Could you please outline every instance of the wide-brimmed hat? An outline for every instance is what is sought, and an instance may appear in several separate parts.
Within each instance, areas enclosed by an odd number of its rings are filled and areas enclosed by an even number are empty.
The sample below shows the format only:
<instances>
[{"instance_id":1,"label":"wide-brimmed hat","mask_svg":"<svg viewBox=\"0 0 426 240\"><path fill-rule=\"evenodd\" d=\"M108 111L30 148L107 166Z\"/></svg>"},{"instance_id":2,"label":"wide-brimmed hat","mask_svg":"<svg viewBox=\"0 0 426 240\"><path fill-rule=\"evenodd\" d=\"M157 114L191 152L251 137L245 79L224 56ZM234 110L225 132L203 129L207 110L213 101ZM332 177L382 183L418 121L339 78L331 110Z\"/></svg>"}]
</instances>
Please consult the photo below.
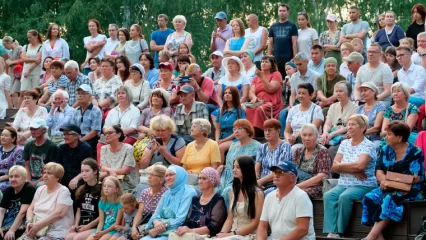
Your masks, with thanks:
<instances>
[{"instance_id":1,"label":"wide-brimmed hat","mask_svg":"<svg viewBox=\"0 0 426 240\"><path fill-rule=\"evenodd\" d=\"M240 68L240 74L242 74L246 71L243 69L245 69L243 64L240 58L239 58L235 56L230 56L232 57L227 57L222 60L222 65L227 73L229 73L228 68L228 66L227 65L229 60L233 60L237 62L239 64Z\"/></svg>"}]
</instances>

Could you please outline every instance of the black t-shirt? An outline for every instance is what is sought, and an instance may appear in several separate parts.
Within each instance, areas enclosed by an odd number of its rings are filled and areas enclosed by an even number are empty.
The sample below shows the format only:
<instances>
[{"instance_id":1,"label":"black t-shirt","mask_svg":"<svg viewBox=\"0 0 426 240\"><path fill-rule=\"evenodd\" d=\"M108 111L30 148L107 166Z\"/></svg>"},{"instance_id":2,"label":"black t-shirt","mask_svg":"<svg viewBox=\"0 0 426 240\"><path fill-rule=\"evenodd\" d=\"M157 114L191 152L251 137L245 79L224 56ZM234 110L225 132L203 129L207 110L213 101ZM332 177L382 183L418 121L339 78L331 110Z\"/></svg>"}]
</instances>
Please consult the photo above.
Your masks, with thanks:
<instances>
[{"instance_id":1,"label":"black t-shirt","mask_svg":"<svg viewBox=\"0 0 426 240\"><path fill-rule=\"evenodd\" d=\"M70 181L75 177L81 173L81 165L83 160L92 156L92 150L89 144L81 141L80 140L76 148L70 148L68 144L63 144L58 147L58 152L56 162L60 164L64 167L65 172L63 177L61 180L61 185L68 186Z\"/></svg>"},{"instance_id":2,"label":"black t-shirt","mask_svg":"<svg viewBox=\"0 0 426 240\"><path fill-rule=\"evenodd\" d=\"M25 161L29 161L32 179L38 179L42 177L42 172L45 164L55 161L57 153L57 145L52 142L53 141L48 140L41 146L35 146L35 140L32 140L25 145L23 153L23 158Z\"/></svg>"},{"instance_id":3,"label":"black t-shirt","mask_svg":"<svg viewBox=\"0 0 426 240\"><path fill-rule=\"evenodd\" d=\"M35 194L36 189L30 184L27 181L20 192L16 194L14 188L8 187L4 192L3 198L0 204L0 207L6 209L6 213L1 227L10 227L13 223L20 210L22 204L26 204L30 205L32 201ZM26 221L24 217L23 222Z\"/></svg>"},{"instance_id":4,"label":"black t-shirt","mask_svg":"<svg viewBox=\"0 0 426 240\"><path fill-rule=\"evenodd\" d=\"M86 225L94 220L99 217L98 205L100 196L92 196L91 191L95 188L101 188L101 185L91 186L86 185L84 186L88 189L85 194L82 198L77 200L77 208L80 208L80 218L79 225Z\"/></svg>"},{"instance_id":5,"label":"black t-shirt","mask_svg":"<svg viewBox=\"0 0 426 240\"><path fill-rule=\"evenodd\" d=\"M269 32L269 37L273 37L273 55L277 58L286 58L290 59L293 58L292 39L293 36L298 36L298 31L296 25L290 21L286 21L285 23L276 22L270 27Z\"/></svg>"},{"instance_id":6,"label":"black t-shirt","mask_svg":"<svg viewBox=\"0 0 426 240\"><path fill-rule=\"evenodd\" d=\"M413 39L414 41L414 49L417 49L417 35L422 32L425 32L425 28L424 24L421 24L413 23L409 25L406 32L406 37L409 37Z\"/></svg>"}]
</instances>

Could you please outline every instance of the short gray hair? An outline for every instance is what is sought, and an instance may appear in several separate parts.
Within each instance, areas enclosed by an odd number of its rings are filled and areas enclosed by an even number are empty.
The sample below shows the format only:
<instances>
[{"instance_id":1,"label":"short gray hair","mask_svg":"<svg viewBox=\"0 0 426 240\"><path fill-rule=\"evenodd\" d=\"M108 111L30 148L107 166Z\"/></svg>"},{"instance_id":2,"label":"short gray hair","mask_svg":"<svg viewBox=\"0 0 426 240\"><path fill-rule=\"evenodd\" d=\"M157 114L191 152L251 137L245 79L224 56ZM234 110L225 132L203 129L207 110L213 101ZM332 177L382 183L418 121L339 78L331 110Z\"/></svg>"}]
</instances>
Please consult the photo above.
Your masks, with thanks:
<instances>
[{"instance_id":1,"label":"short gray hair","mask_svg":"<svg viewBox=\"0 0 426 240\"><path fill-rule=\"evenodd\" d=\"M117 100L118 99L118 95L120 90L124 90L126 93L128 102L132 104L133 100L133 95L132 91L129 86L125 85L120 86L117 90L116 95Z\"/></svg>"},{"instance_id":2,"label":"short gray hair","mask_svg":"<svg viewBox=\"0 0 426 240\"><path fill-rule=\"evenodd\" d=\"M397 82L393 84L391 88L391 91L392 93L394 89L397 88L401 89L404 93L406 95L407 99L407 101L410 96L410 87L405 83L401 82Z\"/></svg>"},{"instance_id":3,"label":"short gray hair","mask_svg":"<svg viewBox=\"0 0 426 240\"><path fill-rule=\"evenodd\" d=\"M301 128L300 132L302 133L305 130L309 129L313 130L314 133L318 138L319 134L317 127L314 124L310 123L307 124L304 124Z\"/></svg>"},{"instance_id":4,"label":"short gray hair","mask_svg":"<svg viewBox=\"0 0 426 240\"><path fill-rule=\"evenodd\" d=\"M77 62L73 60L70 60L66 62L64 66L64 70L65 69L71 68L75 70L76 69L79 73L79 66Z\"/></svg>"},{"instance_id":5,"label":"short gray hair","mask_svg":"<svg viewBox=\"0 0 426 240\"><path fill-rule=\"evenodd\" d=\"M168 116L163 114L156 116L150 120L150 129L154 131L157 130L163 130L167 129L171 131L171 132L175 132L176 130L176 126L172 119Z\"/></svg>"},{"instance_id":6,"label":"short gray hair","mask_svg":"<svg viewBox=\"0 0 426 240\"><path fill-rule=\"evenodd\" d=\"M53 98L57 97L55 96L59 94L62 95L65 100L69 100L69 96L68 92L65 91L61 89L57 89L52 95L52 99Z\"/></svg>"},{"instance_id":7,"label":"short gray hair","mask_svg":"<svg viewBox=\"0 0 426 240\"><path fill-rule=\"evenodd\" d=\"M180 20L184 22L184 26L186 26L187 21L185 17L186 16L180 15L176 15L173 19L173 23L178 20Z\"/></svg>"},{"instance_id":8,"label":"short gray hair","mask_svg":"<svg viewBox=\"0 0 426 240\"><path fill-rule=\"evenodd\" d=\"M193 125L199 125L201 130L202 130L205 137L207 137L211 132L211 125L209 121L203 118L196 118L198 119L194 119L192 122Z\"/></svg>"},{"instance_id":9,"label":"short gray hair","mask_svg":"<svg viewBox=\"0 0 426 240\"><path fill-rule=\"evenodd\" d=\"M118 25L113 23L114 24L109 24L109 27L112 26L116 28L117 31L119 29Z\"/></svg>"},{"instance_id":10,"label":"short gray hair","mask_svg":"<svg viewBox=\"0 0 426 240\"><path fill-rule=\"evenodd\" d=\"M352 86L348 81L344 80L337 82L334 86L334 90L337 87L342 87L347 94L348 97L350 97L352 93Z\"/></svg>"},{"instance_id":11,"label":"short gray hair","mask_svg":"<svg viewBox=\"0 0 426 240\"><path fill-rule=\"evenodd\" d=\"M300 52L295 55L294 60L303 61L309 61L309 59L308 55L302 52Z\"/></svg>"}]
</instances>

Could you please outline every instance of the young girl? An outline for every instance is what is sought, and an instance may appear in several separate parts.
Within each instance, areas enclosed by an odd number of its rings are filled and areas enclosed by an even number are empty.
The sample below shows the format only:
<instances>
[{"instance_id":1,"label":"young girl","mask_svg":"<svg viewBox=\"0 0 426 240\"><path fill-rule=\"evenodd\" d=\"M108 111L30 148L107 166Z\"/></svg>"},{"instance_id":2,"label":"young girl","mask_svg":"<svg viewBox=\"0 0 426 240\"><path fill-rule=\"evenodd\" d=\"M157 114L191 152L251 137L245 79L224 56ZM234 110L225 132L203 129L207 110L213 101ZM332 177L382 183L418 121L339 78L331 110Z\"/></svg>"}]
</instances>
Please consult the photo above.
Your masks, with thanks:
<instances>
[{"instance_id":1,"label":"young girl","mask_svg":"<svg viewBox=\"0 0 426 240\"><path fill-rule=\"evenodd\" d=\"M116 232L115 226L121 222L122 211L121 206L119 199L122 194L122 188L121 184L117 178L113 176L108 176L103 180L101 196L101 200L98 205L99 211L99 221L98 226L95 232L88 237L89 240L107 240L111 239Z\"/></svg>"},{"instance_id":2,"label":"young girl","mask_svg":"<svg viewBox=\"0 0 426 240\"><path fill-rule=\"evenodd\" d=\"M120 201L122 208L121 224L115 226L115 230L117 231L111 239L112 240L132 240L131 233L133 221L133 220L138 210L137 208L138 204L137 200L136 199L133 194L129 193L126 193L121 196Z\"/></svg>"},{"instance_id":3,"label":"young girl","mask_svg":"<svg viewBox=\"0 0 426 240\"><path fill-rule=\"evenodd\" d=\"M398 42L400 42L400 46L408 47L409 49L414 50L414 40L412 38L408 37L402 39Z\"/></svg>"},{"instance_id":4,"label":"young girl","mask_svg":"<svg viewBox=\"0 0 426 240\"><path fill-rule=\"evenodd\" d=\"M97 182L99 182L99 168L96 160L91 158L87 158L82 162L81 169L81 176L84 182L84 184L77 189L76 194L76 203L77 209L74 224L71 228L65 239L68 240L87 239L93 232L99 221L99 213L98 208L99 200L101 196L101 185Z\"/></svg>"},{"instance_id":5,"label":"young girl","mask_svg":"<svg viewBox=\"0 0 426 240\"><path fill-rule=\"evenodd\" d=\"M183 56L188 56L190 59L191 63L196 63L196 61L195 57L191 54L189 46L185 43L181 43L179 46L178 51L178 56L185 55Z\"/></svg>"},{"instance_id":6,"label":"young girl","mask_svg":"<svg viewBox=\"0 0 426 240\"><path fill-rule=\"evenodd\" d=\"M8 108L12 108L12 103L9 91L11 87L11 79L9 75L5 73L5 64L4 60L0 56L0 119L4 119L6 116L6 109Z\"/></svg>"}]
</instances>

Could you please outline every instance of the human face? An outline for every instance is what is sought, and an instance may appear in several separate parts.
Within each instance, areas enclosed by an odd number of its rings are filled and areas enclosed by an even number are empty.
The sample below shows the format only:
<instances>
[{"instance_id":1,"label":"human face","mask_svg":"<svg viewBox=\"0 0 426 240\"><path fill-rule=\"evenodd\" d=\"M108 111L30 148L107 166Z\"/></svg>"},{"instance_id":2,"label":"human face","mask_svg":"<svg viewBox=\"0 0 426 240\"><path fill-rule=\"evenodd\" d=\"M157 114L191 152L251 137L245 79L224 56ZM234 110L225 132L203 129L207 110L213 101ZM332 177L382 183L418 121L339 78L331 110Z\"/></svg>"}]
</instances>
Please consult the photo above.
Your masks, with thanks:
<instances>
[{"instance_id":1,"label":"human face","mask_svg":"<svg viewBox=\"0 0 426 240\"><path fill-rule=\"evenodd\" d=\"M103 183L102 188L103 192L106 197L112 196L118 192L119 190L119 189L113 181L109 179L106 179Z\"/></svg>"},{"instance_id":2,"label":"human face","mask_svg":"<svg viewBox=\"0 0 426 240\"><path fill-rule=\"evenodd\" d=\"M367 57L369 62L376 63L380 61L381 55L381 49L378 49L378 47L372 46L370 46L367 51Z\"/></svg>"},{"instance_id":3,"label":"human face","mask_svg":"<svg viewBox=\"0 0 426 240\"><path fill-rule=\"evenodd\" d=\"M213 188L213 184L212 183L206 174L205 174L201 172L198 176L198 181L199 187L202 192Z\"/></svg>"},{"instance_id":4,"label":"human face","mask_svg":"<svg viewBox=\"0 0 426 240\"><path fill-rule=\"evenodd\" d=\"M313 129L309 128L305 128L301 133L302 143L303 143L305 147L312 148L316 146L316 144L317 136Z\"/></svg>"},{"instance_id":5,"label":"human face","mask_svg":"<svg viewBox=\"0 0 426 240\"><path fill-rule=\"evenodd\" d=\"M349 13L350 20L354 22L358 20L359 18L360 12L356 9L351 9L350 8Z\"/></svg>"},{"instance_id":6,"label":"human face","mask_svg":"<svg viewBox=\"0 0 426 240\"><path fill-rule=\"evenodd\" d=\"M188 65L189 67L189 63L188 62L180 61L179 60L178 64L180 71L183 71L183 73Z\"/></svg>"},{"instance_id":7,"label":"human face","mask_svg":"<svg viewBox=\"0 0 426 240\"><path fill-rule=\"evenodd\" d=\"M336 25L338 24L334 21L327 21L327 25L328 29L332 29L330 30L336 29Z\"/></svg>"},{"instance_id":8,"label":"human face","mask_svg":"<svg viewBox=\"0 0 426 240\"><path fill-rule=\"evenodd\" d=\"M426 37L418 37L417 40L417 46L419 47L426 48Z\"/></svg>"},{"instance_id":9,"label":"human face","mask_svg":"<svg viewBox=\"0 0 426 240\"><path fill-rule=\"evenodd\" d=\"M292 173L288 171L276 170L274 171L273 172L273 183L278 187L282 187L287 186L294 183L295 181L296 176Z\"/></svg>"},{"instance_id":10,"label":"human face","mask_svg":"<svg viewBox=\"0 0 426 240\"><path fill-rule=\"evenodd\" d=\"M373 99L374 99L375 93L372 89L365 87L361 87L360 90L361 99L365 101L367 101Z\"/></svg>"},{"instance_id":11,"label":"human face","mask_svg":"<svg viewBox=\"0 0 426 240\"><path fill-rule=\"evenodd\" d=\"M352 61L354 62L347 62L347 65L349 69L352 73L356 73L358 70L360 66L360 63L358 62Z\"/></svg>"},{"instance_id":12,"label":"human face","mask_svg":"<svg viewBox=\"0 0 426 240\"><path fill-rule=\"evenodd\" d=\"M234 161L233 169L234 177L235 178L241 179L240 180L242 183L243 178L239 163L237 162L239 161Z\"/></svg>"},{"instance_id":13,"label":"human face","mask_svg":"<svg viewBox=\"0 0 426 240\"><path fill-rule=\"evenodd\" d=\"M169 70L164 68L162 68L158 71L160 71L160 78L163 80L170 80L172 75L172 71Z\"/></svg>"},{"instance_id":14,"label":"human face","mask_svg":"<svg viewBox=\"0 0 426 240\"><path fill-rule=\"evenodd\" d=\"M337 72L337 65L334 63L329 63L325 66L325 70L328 75L334 76Z\"/></svg>"},{"instance_id":15,"label":"human face","mask_svg":"<svg viewBox=\"0 0 426 240\"><path fill-rule=\"evenodd\" d=\"M189 54L189 50L184 44L180 44L179 47L179 53L182 54Z\"/></svg>"},{"instance_id":16,"label":"human face","mask_svg":"<svg viewBox=\"0 0 426 240\"><path fill-rule=\"evenodd\" d=\"M45 133L45 129L41 128L30 128L30 132L32 137L35 139L42 137Z\"/></svg>"},{"instance_id":17,"label":"human face","mask_svg":"<svg viewBox=\"0 0 426 240\"><path fill-rule=\"evenodd\" d=\"M162 28L166 26L167 25L167 21L162 17L158 17L160 18L157 18L157 22L159 27Z\"/></svg>"},{"instance_id":18,"label":"human face","mask_svg":"<svg viewBox=\"0 0 426 240\"><path fill-rule=\"evenodd\" d=\"M237 21L232 21L231 26L233 34L237 34L240 35L240 26Z\"/></svg>"},{"instance_id":19,"label":"human face","mask_svg":"<svg viewBox=\"0 0 426 240\"><path fill-rule=\"evenodd\" d=\"M170 170L167 170L166 173L165 178L167 186L170 188L173 186L176 178L176 174Z\"/></svg>"},{"instance_id":20,"label":"human face","mask_svg":"<svg viewBox=\"0 0 426 240\"><path fill-rule=\"evenodd\" d=\"M334 90L334 94L336 97L338 101L345 100L349 99L348 98L347 94L345 90L342 86L338 85L335 85Z\"/></svg>"},{"instance_id":21,"label":"human face","mask_svg":"<svg viewBox=\"0 0 426 240\"><path fill-rule=\"evenodd\" d=\"M24 96L23 100L25 108L26 107L35 106L37 104L37 100L36 100L31 96Z\"/></svg>"},{"instance_id":22,"label":"human face","mask_svg":"<svg viewBox=\"0 0 426 240\"><path fill-rule=\"evenodd\" d=\"M121 69L121 68L125 67L124 63L122 62L120 58L117 58L115 61L115 62L117 69Z\"/></svg>"},{"instance_id":23,"label":"human face","mask_svg":"<svg viewBox=\"0 0 426 240\"><path fill-rule=\"evenodd\" d=\"M385 136L386 142L387 144L392 147L402 142L402 138L401 136L397 136L391 131L387 131L386 134L386 138Z\"/></svg>"},{"instance_id":24,"label":"human face","mask_svg":"<svg viewBox=\"0 0 426 240\"><path fill-rule=\"evenodd\" d=\"M248 28L251 28L253 24L254 21L253 20L250 16L246 18L246 23Z\"/></svg>"},{"instance_id":25,"label":"human face","mask_svg":"<svg viewBox=\"0 0 426 240\"><path fill-rule=\"evenodd\" d=\"M178 19L179 20L175 20L173 23L175 30L182 30L184 28L185 24L182 20Z\"/></svg>"},{"instance_id":26,"label":"human face","mask_svg":"<svg viewBox=\"0 0 426 240\"><path fill-rule=\"evenodd\" d=\"M163 98L157 94L153 94L151 97L151 104L155 106L162 106L163 104Z\"/></svg>"},{"instance_id":27,"label":"human face","mask_svg":"<svg viewBox=\"0 0 426 240\"><path fill-rule=\"evenodd\" d=\"M45 185L51 185L59 182L59 178L58 178L54 175L52 171L45 169L43 171L43 175L42 177Z\"/></svg>"},{"instance_id":28,"label":"human face","mask_svg":"<svg viewBox=\"0 0 426 240\"><path fill-rule=\"evenodd\" d=\"M129 215L136 209L136 203L132 204L121 204L124 214L125 213Z\"/></svg>"},{"instance_id":29,"label":"human face","mask_svg":"<svg viewBox=\"0 0 426 240\"><path fill-rule=\"evenodd\" d=\"M114 70L110 63L108 62L102 62L100 68L101 66L101 72L103 76L107 79L113 74L113 70Z\"/></svg>"},{"instance_id":30,"label":"human face","mask_svg":"<svg viewBox=\"0 0 426 240\"><path fill-rule=\"evenodd\" d=\"M119 41L122 43L126 42L127 41L126 38L125 34L124 34L121 30L118 34Z\"/></svg>"},{"instance_id":31,"label":"human face","mask_svg":"<svg viewBox=\"0 0 426 240\"><path fill-rule=\"evenodd\" d=\"M323 53L321 50L317 49L311 49L310 51L310 55L313 62L317 63L321 62L322 59L324 54Z\"/></svg>"},{"instance_id":32,"label":"human face","mask_svg":"<svg viewBox=\"0 0 426 240\"><path fill-rule=\"evenodd\" d=\"M403 100L407 101L407 97L404 92L401 88L397 87L398 88L393 88L392 93L392 97L395 102L397 101L401 101Z\"/></svg>"},{"instance_id":33,"label":"human face","mask_svg":"<svg viewBox=\"0 0 426 240\"><path fill-rule=\"evenodd\" d=\"M90 33L97 33L98 29L97 25L96 24L96 23L91 21L91 22L88 23L88 28Z\"/></svg>"},{"instance_id":34,"label":"human face","mask_svg":"<svg viewBox=\"0 0 426 240\"><path fill-rule=\"evenodd\" d=\"M227 102L232 102L233 98L232 100L232 93L230 89L225 89L224 96L224 100Z\"/></svg>"},{"instance_id":35,"label":"human face","mask_svg":"<svg viewBox=\"0 0 426 240\"><path fill-rule=\"evenodd\" d=\"M119 104L124 104L128 103L128 98L127 93L124 89L120 89L117 94ZM134 75L133 73L132 75Z\"/></svg>"},{"instance_id":36,"label":"human face","mask_svg":"<svg viewBox=\"0 0 426 240\"><path fill-rule=\"evenodd\" d=\"M53 103L58 105L61 106L64 104L65 100L64 96L61 94L56 94L53 100Z\"/></svg>"},{"instance_id":37,"label":"human face","mask_svg":"<svg viewBox=\"0 0 426 240\"><path fill-rule=\"evenodd\" d=\"M10 186L15 189L19 188L25 184L26 179L17 173L17 171L13 171L9 174L9 178Z\"/></svg>"},{"instance_id":38,"label":"human face","mask_svg":"<svg viewBox=\"0 0 426 240\"><path fill-rule=\"evenodd\" d=\"M269 128L265 128L264 131L264 135L266 140L268 141L276 139L279 139L279 129Z\"/></svg>"},{"instance_id":39,"label":"human face","mask_svg":"<svg viewBox=\"0 0 426 240\"><path fill-rule=\"evenodd\" d=\"M235 60L231 59L228 61L227 68L228 66L228 71L231 73L235 73L239 71L240 69L239 70L239 65Z\"/></svg>"},{"instance_id":40,"label":"human face","mask_svg":"<svg viewBox=\"0 0 426 240\"><path fill-rule=\"evenodd\" d=\"M97 180L97 175L96 177L97 172L92 169L89 165L82 164L81 167L81 175L84 182L89 183L87 182L92 182L93 180Z\"/></svg>"},{"instance_id":41,"label":"human face","mask_svg":"<svg viewBox=\"0 0 426 240\"><path fill-rule=\"evenodd\" d=\"M192 103L194 99L194 93L183 93L179 94L179 96L180 100L183 105L188 105Z\"/></svg>"},{"instance_id":42,"label":"human face","mask_svg":"<svg viewBox=\"0 0 426 240\"><path fill-rule=\"evenodd\" d=\"M285 71L287 75L287 76L291 77L297 70L297 68L293 68L293 67L289 65L285 65Z\"/></svg>"},{"instance_id":43,"label":"human face","mask_svg":"<svg viewBox=\"0 0 426 240\"><path fill-rule=\"evenodd\" d=\"M28 42L32 44L36 44L37 42L37 37L32 35L31 33L27 33L27 38Z\"/></svg>"},{"instance_id":44,"label":"human face","mask_svg":"<svg viewBox=\"0 0 426 240\"><path fill-rule=\"evenodd\" d=\"M109 127L107 128L103 131L103 132L106 138L106 142L109 144L113 142L120 141L118 140L120 136L119 133L117 133L113 127Z\"/></svg>"},{"instance_id":45,"label":"human face","mask_svg":"<svg viewBox=\"0 0 426 240\"><path fill-rule=\"evenodd\" d=\"M167 129L154 129L154 133L156 137L161 137L164 143L168 138L169 140L171 133L170 129L166 128Z\"/></svg>"},{"instance_id":46,"label":"human face","mask_svg":"<svg viewBox=\"0 0 426 240\"><path fill-rule=\"evenodd\" d=\"M51 73L54 78L57 79L62 75L62 70L60 68L56 67L51 67Z\"/></svg>"},{"instance_id":47,"label":"human face","mask_svg":"<svg viewBox=\"0 0 426 240\"><path fill-rule=\"evenodd\" d=\"M347 46L342 45L340 51L341 49L341 55L342 57L346 57L349 56L350 52L351 53L349 48L345 47Z\"/></svg>"},{"instance_id":48,"label":"human face","mask_svg":"<svg viewBox=\"0 0 426 240\"><path fill-rule=\"evenodd\" d=\"M51 36L57 37L59 33L59 26L55 24L55 25L52 26L51 31Z\"/></svg>"},{"instance_id":49,"label":"human face","mask_svg":"<svg viewBox=\"0 0 426 240\"><path fill-rule=\"evenodd\" d=\"M68 67L68 68L64 70L64 72L68 79L69 78L71 80L76 80L77 77L79 72L77 69L74 69L70 67Z\"/></svg>"},{"instance_id":50,"label":"human face","mask_svg":"<svg viewBox=\"0 0 426 240\"><path fill-rule=\"evenodd\" d=\"M392 66L396 59L396 56L392 54L388 53L385 54L385 59L386 63L390 66Z\"/></svg>"},{"instance_id":51,"label":"human face","mask_svg":"<svg viewBox=\"0 0 426 240\"><path fill-rule=\"evenodd\" d=\"M347 126L348 129L347 134L351 137L353 137L357 135L363 134L364 129L365 131L365 126L363 127L361 127L357 121L353 119L352 119L348 121Z\"/></svg>"},{"instance_id":52,"label":"human face","mask_svg":"<svg viewBox=\"0 0 426 240\"><path fill-rule=\"evenodd\" d=\"M384 28L386 24L385 23L385 18L386 17L382 16L379 18L379 24L381 28Z\"/></svg>"},{"instance_id":53,"label":"human face","mask_svg":"<svg viewBox=\"0 0 426 240\"><path fill-rule=\"evenodd\" d=\"M278 9L278 13L280 20L287 20L288 17L290 13L286 7L283 7L281 5Z\"/></svg>"},{"instance_id":54,"label":"human face","mask_svg":"<svg viewBox=\"0 0 426 240\"><path fill-rule=\"evenodd\" d=\"M222 64L222 60L223 58L219 56L213 55L212 54L211 59L212 65L213 67L218 69L221 68Z\"/></svg>"},{"instance_id":55,"label":"human face","mask_svg":"<svg viewBox=\"0 0 426 240\"><path fill-rule=\"evenodd\" d=\"M412 49L413 46L411 45L409 41L405 40L401 40L400 42L400 46L407 47L411 49Z\"/></svg>"},{"instance_id":56,"label":"human face","mask_svg":"<svg viewBox=\"0 0 426 240\"><path fill-rule=\"evenodd\" d=\"M13 43L7 42L3 42L4 47L9 50L13 49L12 48Z\"/></svg>"},{"instance_id":57,"label":"human face","mask_svg":"<svg viewBox=\"0 0 426 240\"><path fill-rule=\"evenodd\" d=\"M241 140L245 138L249 137L249 135L246 129L242 127L236 127L234 126L233 130L235 138L238 140Z\"/></svg>"},{"instance_id":58,"label":"human face","mask_svg":"<svg viewBox=\"0 0 426 240\"><path fill-rule=\"evenodd\" d=\"M297 17L299 27L302 28L302 29L307 27L308 21L306 17L303 15L302 14L298 15L298 19Z\"/></svg>"},{"instance_id":59,"label":"human face","mask_svg":"<svg viewBox=\"0 0 426 240\"><path fill-rule=\"evenodd\" d=\"M402 51L397 51L397 55L396 57L400 65L403 66L407 65L411 63L411 54L408 52L404 50L400 50Z\"/></svg>"},{"instance_id":60,"label":"human face","mask_svg":"<svg viewBox=\"0 0 426 240\"><path fill-rule=\"evenodd\" d=\"M78 101L85 103L90 102L92 95L80 89L78 90L77 91L77 97Z\"/></svg>"},{"instance_id":61,"label":"human face","mask_svg":"<svg viewBox=\"0 0 426 240\"><path fill-rule=\"evenodd\" d=\"M133 25L130 29L130 36L133 38L138 37L140 35L140 31L134 26Z\"/></svg>"},{"instance_id":62,"label":"human face","mask_svg":"<svg viewBox=\"0 0 426 240\"><path fill-rule=\"evenodd\" d=\"M150 67L150 63L148 59L147 59L145 55L142 55L140 60L140 64L145 68L149 68Z\"/></svg>"},{"instance_id":63,"label":"human face","mask_svg":"<svg viewBox=\"0 0 426 240\"><path fill-rule=\"evenodd\" d=\"M304 73L306 73L307 69L308 61L300 60L295 60L294 62L296 65L298 71Z\"/></svg>"},{"instance_id":64,"label":"human face","mask_svg":"<svg viewBox=\"0 0 426 240\"><path fill-rule=\"evenodd\" d=\"M12 144L15 139L16 138L12 138L11 132L10 132L6 129L4 129L1 134L0 141L1 141L1 145L7 145Z\"/></svg>"},{"instance_id":65,"label":"human face","mask_svg":"<svg viewBox=\"0 0 426 240\"><path fill-rule=\"evenodd\" d=\"M89 66L92 71L96 71L99 66L96 60L93 59L89 61Z\"/></svg>"},{"instance_id":66,"label":"human face","mask_svg":"<svg viewBox=\"0 0 426 240\"><path fill-rule=\"evenodd\" d=\"M385 16L385 21L386 25L391 26L395 24L395 19L394 14L390 13L386 13Z\"/></svg>"},{"instance_id":67,"label":"human face","mask_svg":"<svg viewBox=\"0 0 426 240\"><path fill-rule=\"evenodd\" d=\"M215 19L218 26L220 27L224 27L226 25L227 21L226 19L216 19L218 18Z\"/></svg>"},{"instance_id":68,"label":"human face","mask_svg":"<svg viewBox=\"0 0 426 240\"><path fill-rule=\"evenodd\" d=\"M192 124L190 131L190 135L195 138L196 137L204 136L203 135L203 130L202 132L201 128L199 124Z\"/></svg>"},{"instance_id":69,"label":"human face","mask_svg":"<svg viewBox=\"0 0 426 240\"><path fill-rule=\"evenodd\" d=\"M140 71L138 70L134 70L130 69L130 76L133 80L138 81L142 79L142 75Z\"/></svg>"},{"instance_id":70,"label":"human face","mask_svg":"<svg viewBox=\"0 0 426 240\"><path fill-rule=\"evenodd\" d=\"M268 59L265 59L261 60L261 67L262 71L270 71L271 69L271 63Z\"/></svg>"},{"instance_id":71,"label":"human face","mask_svg":"<svg viewBox=\"0 0 426 240\"><path fill-rule=\"evenodd\" d=\"M69 145L70 144L78 142L79 137L78 134L72 131L64 131L64 140L65 144Z\"/></svg>"},{"instance_id":72,"label":"human face","mask_svg":"<svg viewBox=\"0 0 426 240\"><path fill-rule=\"evenodd\" d=\"M297 91L297 98L300 103L307 103L311 101L311 96L309 94L308 90L303 88L298 88Z\"/></svg>"},{"instance_id":73,"label":"human face","mask_svg":"<svg viewBox=\"0 0 426 240\"><path fill-rule=\"evenodd\" d=\"M357 41L353 41L352 46L353 44L354 51L357 52L362 53L363 49L363 45L361 44L359 44L361 43Z\"/></svg>"},{"instance_id":74,"label":"human face","mask_svg":"<svg viewBox=\"0 0 426 240\"><path fill-rule=\"evenodd\" d=\"M244 65L246 68L250 66L253 63L251 59L247 53L246 52L242 52L244 53L241 53L241 60Z\"/></svg>"},{"instance_id":75,"label":"human face","mask_svg":"<svg viewBox=\"0 0 426 240\"><path fill-rule=\"evenodd\" d=\"M109 26L108 30L109 34L109 35L112 39L116 39L117 38L117 34L118 30L115 26Z\"/></svg>"},{"instance_id":76,"label":"human face","mask_svg":"<svg viewBox=\"0 0 426 240\"><path fill-rule=\"evenodd\" d=\"M149 171L148 180L148 184L150 187L162 185L164 181L164 178L159 175L152 169Z\"/></svg>"}]
</instances>

